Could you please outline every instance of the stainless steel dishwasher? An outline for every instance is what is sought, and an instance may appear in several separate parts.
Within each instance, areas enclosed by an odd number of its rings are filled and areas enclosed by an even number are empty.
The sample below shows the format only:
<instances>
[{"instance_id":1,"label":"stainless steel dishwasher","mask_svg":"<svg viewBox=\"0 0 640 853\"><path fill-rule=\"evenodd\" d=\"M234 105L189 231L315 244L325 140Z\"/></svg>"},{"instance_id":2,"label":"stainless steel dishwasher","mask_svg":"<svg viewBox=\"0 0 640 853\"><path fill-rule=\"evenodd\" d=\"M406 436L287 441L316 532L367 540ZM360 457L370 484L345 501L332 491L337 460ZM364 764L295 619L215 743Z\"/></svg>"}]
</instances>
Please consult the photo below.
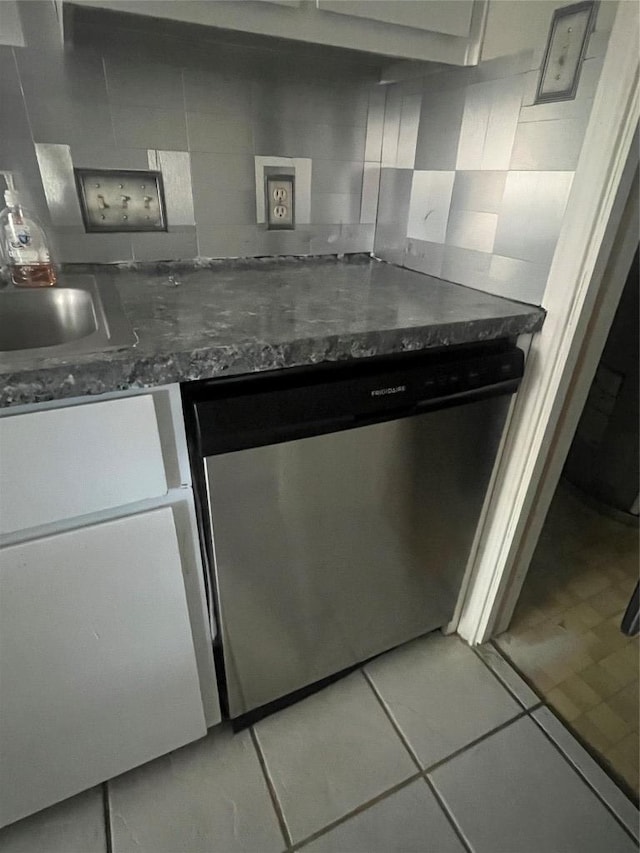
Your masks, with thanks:
<instances>
[{"instance_id":1,"label":"stainless steel dishwasher","mask_svg":"<svg viewBox=\"0 0 640 853\"><path fill-rule=\"evenodd\" d=\"M366 659L446 624L452 617L512 393L517 389L524 363L521 351L506 341L489 345L448 348L435 352L364 361L355 365L330 365L184 384L183 396L205 556L211 584L211 599L220 632L214 645L228 715L242 725Z\"/></svg>"}]
</instances>

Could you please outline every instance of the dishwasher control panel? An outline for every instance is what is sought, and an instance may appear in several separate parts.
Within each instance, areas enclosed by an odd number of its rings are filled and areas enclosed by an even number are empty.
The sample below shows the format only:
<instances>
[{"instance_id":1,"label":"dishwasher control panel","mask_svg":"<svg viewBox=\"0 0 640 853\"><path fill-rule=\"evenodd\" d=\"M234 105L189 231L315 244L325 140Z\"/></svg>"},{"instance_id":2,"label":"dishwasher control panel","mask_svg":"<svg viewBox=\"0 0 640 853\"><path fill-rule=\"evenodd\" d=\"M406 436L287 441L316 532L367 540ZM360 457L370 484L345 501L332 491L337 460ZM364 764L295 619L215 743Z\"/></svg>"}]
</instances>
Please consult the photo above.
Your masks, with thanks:
<instances>
[{"instance_id":1,"label":"dishwasher control panel","mask_svg":"<svg viewBox=\"0 0 640 853\"><path fill-rule=\"evenodd\" d=\"M524 356L520 349L512 350L485 356L479 360L463 361L437 367L423 379L422 388L425 399L430 399L458 394L520 378L523 372Z\"/></svg>"},{"instance_id":2,"label":"dishwasher control panel","mask_svg":"<svg viewBox=\"0 0 640 853\"><path fill-rule=\"evenodd\" d=\"M183 385L183 395L187 413L193 412L204 456L315 434L325 431L348 429L358 424L405 417L425 411L459 405L489 396L514 393L523 372L524 355L517 347L487 344L480 352L477 348L453 347L438 351L409 354L383 359L367 359L347 365L321 365L298 371L279 371L222 380L211 380Z\"/></svg>"},{"instance_id":3,"label":"dishwasher control panel","mask_svg":"<svg viewBox=\"0 0 640 853\"><path fill-rule=\"evenodd\" d=\"M443 398L451 398L518 379L522 376L524 360L523 352L514 348L506 351L452 361L436 361L411 368L399 369L363 379L354 380L351 386L353 397L351 405L359 414L413 406Z\"/></svg>"}]
</instances>

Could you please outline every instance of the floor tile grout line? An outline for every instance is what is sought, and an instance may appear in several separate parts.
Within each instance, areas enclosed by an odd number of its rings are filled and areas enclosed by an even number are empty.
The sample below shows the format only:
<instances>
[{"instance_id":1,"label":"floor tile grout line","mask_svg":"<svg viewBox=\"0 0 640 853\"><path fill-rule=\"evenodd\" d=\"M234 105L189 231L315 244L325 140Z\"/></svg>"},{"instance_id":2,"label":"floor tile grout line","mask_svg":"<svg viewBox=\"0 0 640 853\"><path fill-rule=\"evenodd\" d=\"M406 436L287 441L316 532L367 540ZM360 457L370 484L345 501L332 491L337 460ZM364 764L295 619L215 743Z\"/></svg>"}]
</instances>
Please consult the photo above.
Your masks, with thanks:
<instances>
[{"instance_id":1,"label":"floor tile grout line","mask_svg":"<svg viewBox=\"0 0 640 853\"><path fill-rule=\"evenodd\" d=\"M539 696L542 702L549 703L548 693L562 687L566 679L559 682L553 682L551 687L544 690L535 683L532 678L513 661L508 656L498 645L493 646L506 663L512 667L535 693ZM580 677L581 672L571 671L571 677ZM594 660L590 665L597 665L600 663ZM581 714L585 713L584 707L580 711ZM589 705L587 710L595 706ZM603 701L601 697L600 701Z\"/></svg>"},{"instance_id":2,"label":"floor tile grout line","mask_svg":"<svg viewBox=\"0 0 640 853\"><path fill-rule=\"evenodd\" d=\"M430 773L490 737L529 715L529 713L543 706L541 701L529 709L523 708L515 715L499 725L491 729L482 735L456 750L444 758L424 768L398 725L390 713L368 674L363 670L363 674L399 737L412 758L425 777Z\"/></svg>"},{"instance_id":3,"label":"floor tile grout line","mask_svg":"<svg viewBox=\"0 0 640 853\"><path fill-rule=\"evenodd\" d=\"M108 785L108 781L104 781L101 786L102 790L103 811L105 832L106 853L113 853L113 837L111 821L111 812Z\"/></svg>"},{"instance_id":4,"label":"floor tile grout line","mask_svg":"<svg viewBox=\"0 0 640 853\"><path fill-rule=\"evenodd\" d=\"M489 671L503 688L508 692L511 697L517 701L520 706L524 708L526 707L523 703L517 696L513 690L490 665L479 652L476 646L470 646L471 650L475 655Z\"/></svg>"},{"instance_id":5,"label":"floor tile grout line","mask_svg":"<svg viewBox=\"0 0 640 853\"><path fill-rule=\"evenodd\" d=\"M471 649L477 657L492 674L496 678L498 682L520 706L526 710L528 708L525 704L519 697L513 688L501 677L499 673L492 668L489 662L484 659L475 646L471 646ZM520 675L511 665L508 661L504 662L512 668L515 675ZM539 695L535 690L534 692L539 701L541 701Z\"/></svg>"},{"instance_id":6,"label":"floor tile grout line","mask_svg":"<svg viewBox=\"0 0 640 853\"><path fill-rule=\"evenodd\" d=\"M603 660L613 654L633 654L619 629L622 613L637 577L637 530L621 527L616 518L608 518L568 481L564 480L559 485L540 541L539 558L532 561L531 583L527 582L518 611L508 632L492 640L496 652L516 669L521 668L524 680L543 697L549 709L566 734L560 736L550 727L551 737L559 740L555 745L585 778L601 789L600 799L608 798L633 833L637 831L636 817L627 812L625 800L638 809L637 756L623 750L612 750L609 738L583 727L595 699L608 706L623 689L624 680L610 677L622 673L615 661L606 681L599 684L588 676L583 680L596 695L578 695L576 719L553 699L556 686L564 691L564 681L571 676L577 678L576 686L580 689L583 672L598 674ZM571 641L553 657L560 664L566 664L547 681L535 655L536 644L550 638L565 614L588 606L589 619L566 625L566 639ZM620 714L627 726L637 731L637 705ZM539 599L541 589L547 594L551 578L559 595L555 601ZM583 636L593 636L597 651L593 655ZM602 608L596 603L603 593L614 597ZM635 692L637 697L637 648L634 668ZM598 576L597 586L587 579L591 573ZM574 755L576 741L585 752ZM585 753L592 759L589 765L581 757ZM519 648L528 650L526 657L520 657Z\"/></svg>"},{"instance_id":7,"label":"floor tile grout line","mask_svg":"<svg viewBox=\"0 0 640 853\"><path fill-rule=\"evenodd\" d=\"M289 829L272 780L269 773L266 761L253 726L249 728L250 734L267 787L281 832L285 843L285 847L287 851L291 849L293 843Z\"/></svg>"},{"instance_id":8,"label":"floor tile grout line","mask_svg":"<svg viewBox=\"0 0 640 853\"><path fill-rule=\"evenodd\" d=\"M474 853L473 849L465 837L461 827L458 824L454 814L449 809L432 780L429 778L427 773L423 773L423 778L427 786L436 800L441 809L456 835L464 848L469 853Z\"/></svg>"},{"instance_id":9,"label":"floor tile grout line","mask_svg":"<svg viewBox=\"0 0 640 853\"><path fill-rule=\"evenodd\" d=\"M565 751L546 730L540 721L532 714L531 717L534 723L555 748L566 762L586 785L591 790L629 837L637 844L639 839L633 833L626 825L615 810L593 784L588 777L577 765ZM615 785L614 781L604 770L603 772L608 779ZM541 706L553 713L546 705ZM557 721L563 725L561 720ZM626 795L620 788L622 794Z\"/></svg>"},{"instance_id":10,"label":"floor tile grout line","mask_svg":"<svg viewBox=\"0 0 640 853\"><path fill-rule=\"evenodd\" d=\"M412 759L421 770L421 775L427 786L431 791L455 834L459 839L466 850L472 853L452 815L444 804L432 783L412 747L384 702L368 673L363 668L362 674L382 707L383 710L410 755Z\"/></svg>"},{"instance_id":11,"label":"floor tile grout line","mask_svg":"<svg viewBox=\"0 0 640 853\"><path fill-rule=\"evenodd\" d=\"M616 779L609 769L604 765L602 754L578 734L569 721L565 721L562 717L555 713L542 692L530 682L527 676L518 669L517 665L513 664L504 651L497 644L494 640L490 640L491 645L507 664L511 666L521 677L525 682L540 698L540 703L556 716L560 723L569 733L583 748L602 771L621 791L632 803L634 802L631 796L625 789L619 780Z\"/></svg>"},{"instance_id":12,"label":"floor tile grout line","mask_svg":"<svg viewBox=\"0 0 640 853\"><path fill-rule=\"evenodd\" d=\"M395 720L390 710L387 706L368 673L367 673L364 668L360 670L365 681L366 681L383 711L406 750L419 771L422 772L424 768L420 762L418 757L411 746L408 740Z\"/></svg>"},{"instance_id":13,"label":"floor tile grout line","mask_svg":"<svg viewBox=\"0 0 640 853\"><path fill-rule=\"evenodd\" d=\"M422 778L422 774L417 772L411 776L357 807L346 814L328 824L300 841L293 844L290 853L294 853L304 847L356 816L364 812L398 792L406 787Z\"/></svg>"},{"instance_id":14,"label":"floor tile grout line","mask_svg":"<svg viewBox=\"0 0 640 853\"><path fill-rule=\"evenodd\" d=\"M597 753L593 753L586 743L581 740L550 706L545 704L541 706L551 713L557 721L586 753L603 775L629 802L634 808L638 809L634 801L614 777L601 764ZM612 811L611 807L602 794L597 790L588 777L573 760L571 756L546 730L540 721L532 715L532 719L541 729L545 735L585 782L594 792L607 808ZM637 843L639 839L634 836L634 839ZM616 816L620 823L621 819Z\"/></svg>"},{"instance_id":15,"label":"floor tile grout line","mask_svg":"<svg viewBox=\"0 0 640 853\"><path fill-rule=\"evenodd\" d=\"M433 781L430 777L431 773L473 747L528 715L528 711L526 709L516 716L490 731L453 753L445 759L435 763L423 771L422 775L427 785L431 790L439 805L449 822L456 835L468 853L473 853L473 849L464 834L455 817L454 813L449 810L444 800L440 795Z\"/></svg>"},{"instance_id":16,"label":"floor tile grout line","mask_svg":"<svg viewBox=\"0 0 640 853\"><path fill-rule=\"evenodd\" d=\"M538 697L541 702L545 702L546 701L543 693L530 679L506 654L497 643L494 638L489 641L491 646L506 664L511 667L514 671L524 682Z\"/></svg>"},{"instance_id":17,"label":"floor tile grout line","mask_svg":"<svg viewBox=\"0 0 640 853\"><path fill-rule=\"evenodd\" d=\"M423 772L425 776L431 773L450 761L458 757L463 753L479 744L485 740L500 732L516 722L528 716L529 712L527 709L522 709L519 713L456 750L449 755L425 768Z\"/></svg>"}]
</instances>

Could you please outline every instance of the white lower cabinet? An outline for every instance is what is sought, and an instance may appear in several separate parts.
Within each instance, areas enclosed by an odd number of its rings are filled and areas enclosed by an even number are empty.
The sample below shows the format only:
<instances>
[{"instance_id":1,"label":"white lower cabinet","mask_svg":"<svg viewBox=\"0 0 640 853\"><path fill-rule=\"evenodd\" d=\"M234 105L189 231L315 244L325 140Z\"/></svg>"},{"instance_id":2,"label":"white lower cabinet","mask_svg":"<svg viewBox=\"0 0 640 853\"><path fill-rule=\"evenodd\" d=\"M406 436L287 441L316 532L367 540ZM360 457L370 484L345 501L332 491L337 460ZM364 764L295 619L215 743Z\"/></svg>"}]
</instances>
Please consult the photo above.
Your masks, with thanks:
<instances>
[{"instance_id":1,"label":"white lower cabinet","mask_svg":"<svg viewBox=\"0 0 640 853\"><path fill-rule=\"evenodd\" d=\"M206 725L172 507L165 507L10 546L0 549L0 826L13 821L205 735Z\"/></svg>"},{"instance_id":2,"label":"white lower cabinet","mask_svg":"<svg viewBox=\"0 0 640 853\"><path fill-rule=\"evenodd\" d=\"M0 533L10 533L95 512L111 509L144 499L166 495L168 490L156 412L152 394L142 395L0 417Z\"/></svg>"}]
</instances>

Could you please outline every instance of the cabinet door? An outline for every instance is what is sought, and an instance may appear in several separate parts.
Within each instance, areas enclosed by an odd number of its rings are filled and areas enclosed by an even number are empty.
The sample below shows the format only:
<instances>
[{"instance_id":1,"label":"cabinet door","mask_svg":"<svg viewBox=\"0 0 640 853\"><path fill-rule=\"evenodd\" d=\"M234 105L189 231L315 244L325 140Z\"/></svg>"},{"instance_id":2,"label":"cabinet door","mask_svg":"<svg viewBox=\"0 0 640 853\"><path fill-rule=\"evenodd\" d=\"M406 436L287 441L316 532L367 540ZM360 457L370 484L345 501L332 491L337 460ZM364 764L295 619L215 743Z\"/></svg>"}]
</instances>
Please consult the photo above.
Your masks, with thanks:
<instances>
[{"instance_id":1,"label":"cabinet door","mask_svg":"<svg viewBox=\"0 0 640 853\"><path fill-rule=\"evenodd\" d=\"M206 733L202 702L172 510L168 507L9 547L0 551L0 823L6 824L198 738Z\"/></svg>"},{"instance_id":2,"label":"cabinet door","mask_svg":"<svg viewBox=\"0 0 640 853\"><path fill-rule=\"evenodd\" d=\"M151 395L142 395L0 418L0 532L7 533L119 506L167 493L167 485L154 405Z\"/></svg>"},{"instance_id":3,"label":"cabinet door","mask_svg":"<svg viewBox=\"0 0 640 853\"><path fill-rule=\"evenodd\" d=\"M449 0L431 0L429 2L410 0L354 0L318 0L318 6L320 10L427 31L468 38L470 31L473 0L458 0L454 3Z\"/></svg>"}]
</instances>

